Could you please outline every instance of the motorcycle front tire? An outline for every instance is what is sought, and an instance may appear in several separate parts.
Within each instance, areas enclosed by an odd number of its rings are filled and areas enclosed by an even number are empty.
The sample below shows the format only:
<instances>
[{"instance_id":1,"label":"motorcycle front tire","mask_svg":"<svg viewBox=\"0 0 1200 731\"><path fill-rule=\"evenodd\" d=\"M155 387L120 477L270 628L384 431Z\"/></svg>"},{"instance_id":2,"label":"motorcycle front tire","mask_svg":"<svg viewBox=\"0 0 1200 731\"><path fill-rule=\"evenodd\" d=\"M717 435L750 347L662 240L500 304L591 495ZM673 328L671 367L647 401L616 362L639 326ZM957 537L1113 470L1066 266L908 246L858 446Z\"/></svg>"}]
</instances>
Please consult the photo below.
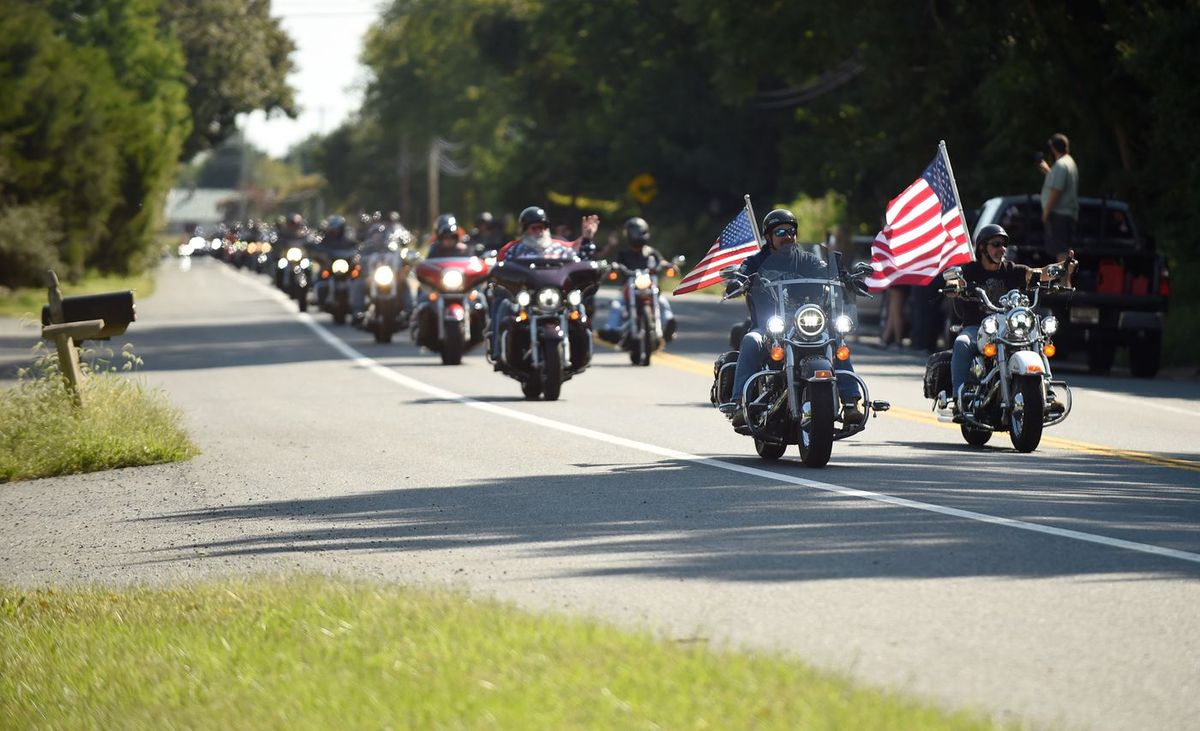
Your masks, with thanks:
<instances>
[{"instance_id":1,"label":"motorcycle front tire","mask_svg":"<svg viewBox=\"0 0 1200 731\"><path fill-rule=\"evenodd\" d=\"M559 398L563 381L563 344L558 342L548 344L544 351L545 358L543 363L544 373L542 384L542 394L544 399L548 401L554 401Z\"/></svg>"},{"instance_id":2,"label":"motorcycle front tire","mask_svg":"<svg viewBox=\"0 0 1200 731\"><path fill-rule=\"evenodd\" d=\"M831 382L818 384L805 384L801 398L807 398L811 405L811 417L808 427L804 428L800 423L796 425L797 442L803 463L809 467L823 467L828 463L832 452L834 425L834 393L835 387Z\"/></svg>"},{"instance_id":3,"label":"motorcycle front tire","mask_svg":"<svg viewBox=\"0 0 1200 731\"><path fill-rule=\"evenodd\" d=\"M1015 449L1019 452L1026 453L1034 451L1040 443L1044 424L1044 403L1041 378L1036 376L1020 376L1014 379L1014 390L1020 396L1023 408L1019 411L1014 409L1010 418L1010 439Z\"/></svg>"},{"instance_id":4,"label":"motorcycle front tire","mask_svg":"<svg viewBox=\"0 0 1200 731\"><path fill-rule=\"evenodd\" d=\"M445 338L441 345L440 354L443 365L457 365L461 364L464 347L462 328L458 323L448 323L445 329Z\"/></svg>"}]
</instances>

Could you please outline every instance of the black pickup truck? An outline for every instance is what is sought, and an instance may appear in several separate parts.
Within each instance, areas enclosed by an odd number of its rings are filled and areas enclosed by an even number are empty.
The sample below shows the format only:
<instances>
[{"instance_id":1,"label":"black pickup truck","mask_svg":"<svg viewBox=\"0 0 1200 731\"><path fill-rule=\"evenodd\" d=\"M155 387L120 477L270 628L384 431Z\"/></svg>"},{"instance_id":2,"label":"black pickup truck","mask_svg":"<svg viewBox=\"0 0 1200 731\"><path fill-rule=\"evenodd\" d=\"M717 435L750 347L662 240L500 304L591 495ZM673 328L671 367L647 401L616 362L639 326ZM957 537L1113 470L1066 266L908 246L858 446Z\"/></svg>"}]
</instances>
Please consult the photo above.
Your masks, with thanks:
<instances>
[{"instance_id":1,"label":"black pickup truck","mask_svg":"<svg viewBox=\"0 0 1200 731\"><path fill-rule=\"evenodd\" d=\"M1054 340L1060 351L1085 350L1090 372L1105 374L1111 369L1117 347L1129 347L1129 366L1133 376L1149 378L1157 374L1161 360L1163 319L1169 302L1169 276L1164 258L1157 255L1152 241L1137 228L1126 202L1101 198L1080 198L1080 211L1073 246L1079 266L1072 280L1076 291L1043 297L1042 304L1052 310L1063 324ZM992 197L983 204L973 230L994 222L1005 228L1011 238L1007 258L1036 268L1052 261L1043 246L1042 206L1038 195Z\"/></svg>"}]
</instances>

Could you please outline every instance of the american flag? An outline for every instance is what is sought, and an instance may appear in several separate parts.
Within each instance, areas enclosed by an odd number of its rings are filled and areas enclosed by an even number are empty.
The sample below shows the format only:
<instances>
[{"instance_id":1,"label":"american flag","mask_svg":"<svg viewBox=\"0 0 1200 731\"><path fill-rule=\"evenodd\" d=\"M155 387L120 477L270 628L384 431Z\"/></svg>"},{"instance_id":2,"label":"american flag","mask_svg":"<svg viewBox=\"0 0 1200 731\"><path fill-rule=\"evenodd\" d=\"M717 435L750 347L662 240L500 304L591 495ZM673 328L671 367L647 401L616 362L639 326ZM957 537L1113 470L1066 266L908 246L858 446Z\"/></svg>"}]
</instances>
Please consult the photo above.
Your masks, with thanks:
<instances>
[{"instance_id":1,"label":"american flag","mask_svg":"<svg viewBox=\"0 0 1200 731\"><path fill-rule=\"evenodd\" d=\"M871 290L881 290L893 285L926 285L948 267L972 261L973 254L952 183L944 146L920 177L889 203L886 209L884 229L877 234L873 244L871 264L874 271L866 281Z\"/></svg>"},{"instance_id":2,"label":"american flag","mask_svg":"<svg viewBox=\"0 0 1200 731\"><path fill-rule=\"evenodd\" d=\"M710 286L723 281L719 273L725 267L738 265L744 260L758 251L759 247L748 211L744 208L725 228L719 237L695 268L682 278L674 291L674 295L680 295Z\"/></svg>"}]
</instances>

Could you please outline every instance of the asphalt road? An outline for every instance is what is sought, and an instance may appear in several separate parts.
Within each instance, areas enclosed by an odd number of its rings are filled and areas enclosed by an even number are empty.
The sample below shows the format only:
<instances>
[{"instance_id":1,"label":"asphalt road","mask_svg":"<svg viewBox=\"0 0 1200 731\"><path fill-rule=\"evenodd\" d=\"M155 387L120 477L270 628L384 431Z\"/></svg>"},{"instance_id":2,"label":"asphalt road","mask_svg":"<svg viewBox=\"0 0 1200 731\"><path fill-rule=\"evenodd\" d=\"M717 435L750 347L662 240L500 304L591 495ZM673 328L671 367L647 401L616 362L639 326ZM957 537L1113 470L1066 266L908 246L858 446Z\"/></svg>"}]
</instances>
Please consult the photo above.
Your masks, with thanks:
<instances>
[{"instance_id":1,"label":"asphalt road","mask_svg":"<svg viewBox=\"0 0 1200 731\"><path fill-rule=\"evenodd\" d=\"M1077 728L1196 728L1200 702L1200 382L1092 377L1063 368L1075 391L1075 412L1030 455L1015 454L1002 434L983 450L966 447L956 429L935 422L920 392L924 358L857 345L854 358L875 396L894 403L866 432L837 444L827 469L803 468L794 449L779 463L763 463L708 402L712 363L741 307L694 295L676 300L681 336L650 368L633 368L623 353L600 351L592 368L565 385L560 402L525 402L516 383L493 372L477 351L453 368L406 342L377 346L366 333L333 326L326 315L302 316L258 276L200 260L164 266L156 295L138 304L139 319L125 336L145 361L143 376L179 406L202 455L187 463L0 485L0 581L12 584L160 582L234 573L305 571L457 586L532 608L583 613L668 635L786 652L873 684L918 694L950 707L973 706L995 716ZM0 320L0 369L20 359L37 334Z\"/></svg>"}]
</instances>

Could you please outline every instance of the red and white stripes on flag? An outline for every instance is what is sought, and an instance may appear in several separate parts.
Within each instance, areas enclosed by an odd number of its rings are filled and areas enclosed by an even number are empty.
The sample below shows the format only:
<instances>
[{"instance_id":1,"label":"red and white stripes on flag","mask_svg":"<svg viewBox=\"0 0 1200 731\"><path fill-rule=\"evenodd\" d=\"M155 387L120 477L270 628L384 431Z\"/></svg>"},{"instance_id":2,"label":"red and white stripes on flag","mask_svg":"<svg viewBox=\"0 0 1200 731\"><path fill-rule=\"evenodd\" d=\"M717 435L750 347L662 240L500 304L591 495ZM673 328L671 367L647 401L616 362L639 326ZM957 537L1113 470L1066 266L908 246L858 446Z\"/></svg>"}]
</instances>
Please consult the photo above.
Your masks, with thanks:
<instances>
[{"instance_id":1,"label":"red and white stripes on flag","mask_svg":"<svg viewBox=\"0 0 1200 731\"><path fill-rule=\"evenodd\" d=\"M729 266L736 266L760 249L748 210L744 208L725 228L720 236L697 265L681 279L674 291L673 295L681 295L719 283L723 281L720 275L722 269Z\"/></svg>"},{"instance_id":2,"label":"red and white stripes on flag","mask_svg":"<svg viewBox=\"0 0 1200 731\"><path fill-rule=\"evenodd\" d=\"M943 146L939 148L938 154L922 175L889 203L886 209L884 229L877 234L872 247L871 265L874 271L866 281L870 289L876 291L895 285L926 285L948 267L972 261L973 254Z\"/></svg>"}]
</instances>

